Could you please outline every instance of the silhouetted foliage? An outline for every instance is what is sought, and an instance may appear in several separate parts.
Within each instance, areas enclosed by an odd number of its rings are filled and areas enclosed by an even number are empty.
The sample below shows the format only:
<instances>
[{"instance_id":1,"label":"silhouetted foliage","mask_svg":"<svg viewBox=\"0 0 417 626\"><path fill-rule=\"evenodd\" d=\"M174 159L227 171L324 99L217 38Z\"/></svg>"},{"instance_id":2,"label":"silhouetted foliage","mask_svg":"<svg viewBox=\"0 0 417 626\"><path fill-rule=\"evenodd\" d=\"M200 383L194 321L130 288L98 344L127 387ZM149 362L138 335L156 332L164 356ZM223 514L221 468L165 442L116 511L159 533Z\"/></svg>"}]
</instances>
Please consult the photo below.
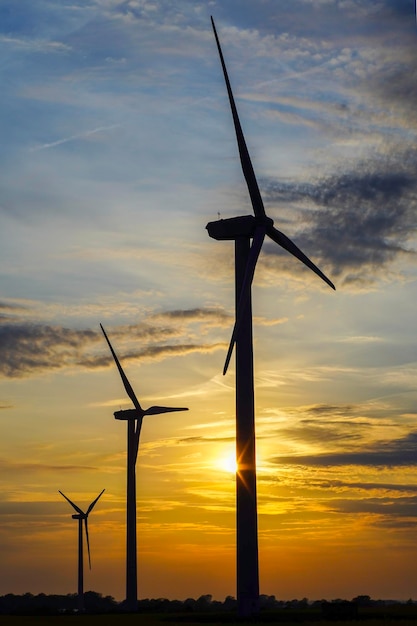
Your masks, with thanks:
<instances>
[{"instance_id":1,"label":"silhouetted foliage","mask_svg":"<svg viewBox=\"0 0 417 626\"><path fill-rule=\"evenodd\" d=\"M386 618L393 616L410 619L417 619L417 603L410 598L406 603L392 600L373 600L367 595L359 595L351 601L336 599L329 602L325 600L310 601L306 598L287 600L277 600L274 595L260 595L259 602L263 621L270 621L274 615L278 621L289 620L288 613L291 612L291 621L320 621L324 619L331 621L350 621L364 618L368 619L382 616ZM221 621L230 619L237 609L237 602L234 596L226 596L224 601L213 600L212 594L204 594L196 599L188 598L183 601L164 598L138 600L138 613L181 614L180 621L199 621L198 615L202 616L201 621L217 619L217 614L223 614ZM47 615L77 613L77 594L53 595L25 593L21 595L9 594L0 597L0 614L31 615ZM88 591L84 593L85 611L90 614L121 613L126 611L125 603L93 591Z\"/></svg>"},{"instance_id":2,"label":"silhouetted foliage","mask_svg":"<svg viewBox=\"0 0 417 626\"><path fill-rule=\"evenodd\" d=\"M326 601L322 603L322 613L323 617L327 620L338 621L347 621L356 620L358 616L358 604L354 601L350 602L345 600L346 601L340 601L326 602Z\"/></svg>"},{"instance_id":3,"label":"silhouetted foliage","mask_svg":"<svg viewBox=\"0 0 417 626\"><path fill-rule=\"evenodd\" d=\"M69 612L77 612L77 594L57 595L47 595L43 593L36 595L30 593L26 593L22 595L8 594L4 596L0 596L0 614L53 614ZM103 597L102 594L92 591L86 591L84 597L86 612L95 613L105 613L117 610L119 605L113 597L109 596Z\"/></svg>"}]
</instances>

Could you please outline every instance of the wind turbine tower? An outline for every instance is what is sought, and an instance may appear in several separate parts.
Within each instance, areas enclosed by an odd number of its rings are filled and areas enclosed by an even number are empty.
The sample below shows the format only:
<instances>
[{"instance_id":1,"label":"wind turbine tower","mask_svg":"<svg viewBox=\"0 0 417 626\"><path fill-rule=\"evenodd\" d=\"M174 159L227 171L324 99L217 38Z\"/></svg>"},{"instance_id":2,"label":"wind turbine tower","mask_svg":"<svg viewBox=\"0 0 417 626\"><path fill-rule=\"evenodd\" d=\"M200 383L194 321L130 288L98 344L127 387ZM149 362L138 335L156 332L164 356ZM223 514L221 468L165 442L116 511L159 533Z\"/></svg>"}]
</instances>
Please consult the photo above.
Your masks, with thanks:
<instances>
[{"instance_id":1,"label":"wind turbine tower","mask_svg":"<svg viewBox=\"0 0 417 626\"><path fill-rule=\"evenodd\" d=\"M58 491L69 503L75 510L76 514L72 514L72 518L78 520L78 610L83 613L84 610L84 600L83 577L83 523L84 521L87 546L89 565L90 570L91 568L91 562L89 538L88 527L88 516L105 490L104 488L102 491L89 506L85 513L62 492Z\"/></svg>"},{"instance_id":2,"label":"wind turbine tower","mask_svg":"<svg viewBox=\"0 0 417 626\"><path fill-rule=\"evenodd\" d=\"M130 612L136 611L138 598L137 589L137 538L136 515L136 463L143 417L147 415L155 415L170 412L185 411L189 408L176 408L160 406L152 406L146 410L142 408L124 372L116 354L102 325L100 326L120 374L126 393L134 405L135 409L119 410L114 413L115 419L127 421L127 499L126 522L126 609Z\"/></svg>"},{"instance_id":3,"label":"wind turbine tower","mask_svg":"<svg viewBox=\"0 0 417 626\"><path fill-rule=\"evenodd\" d=\"M273 220L266 215L263 203L239 119L222 51L213 18L211 18L212 25L228 94L243 173L248 189L254 215L242 216L210 222L207 226L209 236L217 240L233 240L235 244L235 286L236 318L223 372L225 374L236 343L236 459L237 463L236 484L237 573L237 590L238 614L243 617L254 615L259 611L259 580L256 479L253 354L251 292L251 286L259 253L266 235L298 259L335 290L334 285L288 237L274 227Z\"/></svg>"}]
</instances>

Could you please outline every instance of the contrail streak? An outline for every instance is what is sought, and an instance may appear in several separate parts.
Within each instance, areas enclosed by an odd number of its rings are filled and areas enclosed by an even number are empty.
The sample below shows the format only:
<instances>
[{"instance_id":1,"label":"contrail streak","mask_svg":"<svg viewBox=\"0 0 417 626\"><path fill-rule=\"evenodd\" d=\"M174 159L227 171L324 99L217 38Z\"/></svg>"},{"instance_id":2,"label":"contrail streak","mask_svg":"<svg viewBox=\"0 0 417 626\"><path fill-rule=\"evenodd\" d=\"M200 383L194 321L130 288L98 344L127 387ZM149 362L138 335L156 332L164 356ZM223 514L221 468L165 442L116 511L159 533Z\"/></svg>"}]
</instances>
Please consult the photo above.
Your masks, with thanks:
<instances>
[{"instance_id":1,"label":"contrail streak","mask_svg":"<svg viewBox=\"0 0 417 626\"><path fill-rule=\"evenodd\" d=\"M46 143L36 147L31 148L29 152L34 152L43 150L51 148L65 143L86 137L99 132L113 129L121 126L121 124L115 124L108 126L104 126L98 127L94 129L73 135L69 137L63 138L56 141L50 143Z\"/></svg>"}]
</instances>

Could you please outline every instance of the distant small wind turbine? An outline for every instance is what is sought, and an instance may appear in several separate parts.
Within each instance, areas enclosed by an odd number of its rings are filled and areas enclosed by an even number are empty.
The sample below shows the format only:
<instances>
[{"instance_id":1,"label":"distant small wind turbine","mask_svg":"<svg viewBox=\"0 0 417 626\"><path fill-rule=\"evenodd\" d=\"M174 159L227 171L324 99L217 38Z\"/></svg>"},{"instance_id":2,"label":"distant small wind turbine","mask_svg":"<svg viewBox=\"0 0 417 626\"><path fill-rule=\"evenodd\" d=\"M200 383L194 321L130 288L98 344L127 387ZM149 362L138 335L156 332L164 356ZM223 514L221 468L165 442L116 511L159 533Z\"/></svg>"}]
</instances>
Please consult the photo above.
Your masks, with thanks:
<instances>
[{"instance_id":1,"label":"distant small wind turbine","mask_svg":"<svg viewBox=\"0 0 417 626\"><path fill-rule=\"evenodd\" d=\"M254 215L242 216L210 222L207 226L209 236L217 240L235 240L235 286L236 318L223 372L226 373L235 343L236 345L236 449L237 471L236 475L237 489L237 591L238 611L241 616L255 615L259 609L259 585L255 443L252 319L251 296L251 287L257 261L264 239L266 235L297 258L334 289L334 285L308 257L285 235L274 227L273 220L266 215L262 199L242 130L219 40L213 18L211 18L213 30L223 71L231 109L242 169L247 185Z\"/></svg>"},{"instance_id":2,"label":"distant small wind turbine","mask_svg":"<svg viewBox=\"0 0 417 626\"><path fill-rule=\"evenodd\" d=\"M84 601L83 578L83 522L84 520L88 555L89 567L91 570L91 560L89 539L88 526L88 516L105 490L104 488L102 491L89 506L86 512L84 512L61 491L59 492L77 512L77 514L73 514L72 518L78 520L78 607L79 611L84 611Z\"/></svg>"},{"instance_id":3,"label":"distant small wind turbine","mask_svg":"<svg viewBox=\"0 0 417 626\"><path fill-rule=\"evenodd\" d=\"M101 323L101 328L119 372L125 389L135 408L116 411L114 415L115 419L127 421L127 497L126 560L126 607L128 611L137 611L137 544L136 521L136 474L135 470L141 429L143 417L147 415L154 415L171 412L185 411L189 408L176 408L160 406L152 406L147 409L142 408L125 374L107 335Z\"/></svg>"}]
</instances>

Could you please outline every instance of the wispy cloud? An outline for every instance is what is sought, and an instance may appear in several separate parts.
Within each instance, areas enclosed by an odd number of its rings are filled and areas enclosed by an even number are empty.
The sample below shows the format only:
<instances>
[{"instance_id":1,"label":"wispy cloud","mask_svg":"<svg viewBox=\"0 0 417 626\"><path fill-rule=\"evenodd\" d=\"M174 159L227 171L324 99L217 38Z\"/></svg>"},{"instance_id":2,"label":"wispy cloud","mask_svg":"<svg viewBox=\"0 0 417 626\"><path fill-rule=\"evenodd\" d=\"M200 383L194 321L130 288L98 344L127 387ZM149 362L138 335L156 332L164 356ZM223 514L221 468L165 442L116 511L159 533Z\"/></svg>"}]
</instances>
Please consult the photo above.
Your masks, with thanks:
<instances>
[{"instance_id":1,"label":"wispy cloud","mask_svg":"<svg viewBox=\"0 0 417 626\"><path fill-rule=\"evenodd\" d=\"M53 41L42 39L21 38L5 35L0 35L0 44L11 46L15 48L35 52L66 52L72 49L71 47L64 43L59 41Z\"/></svg>"},{"instance_id":2,"label":"wispy cloud","mask_svg":"<svg viewBox=\"0 0 417 626\"><path fill-rule=\"evenodd\" d=\"M81 465L58 465L42 463L35 463L15 462L4 459L0 459L0 469L4 472L20 473L35 472L52 472L54 473L58 471L97 471L97 467Z\"/></svg>"}]
</instances>

